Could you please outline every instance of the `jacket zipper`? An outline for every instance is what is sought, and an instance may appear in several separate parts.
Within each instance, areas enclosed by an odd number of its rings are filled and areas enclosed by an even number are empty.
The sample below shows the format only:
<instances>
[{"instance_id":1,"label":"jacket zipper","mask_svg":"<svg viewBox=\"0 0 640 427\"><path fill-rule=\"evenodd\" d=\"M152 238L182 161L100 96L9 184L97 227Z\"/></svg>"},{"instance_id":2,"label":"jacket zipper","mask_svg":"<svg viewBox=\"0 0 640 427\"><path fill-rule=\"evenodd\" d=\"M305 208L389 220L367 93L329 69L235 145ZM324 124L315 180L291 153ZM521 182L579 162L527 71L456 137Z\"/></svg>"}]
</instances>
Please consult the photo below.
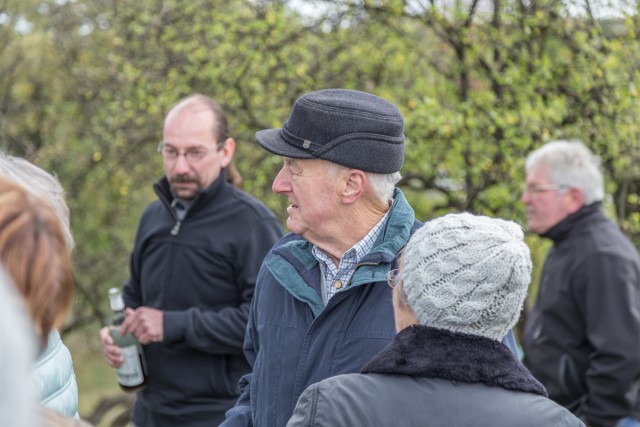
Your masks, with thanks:
<instances>
[{"instance_id":1,"label":"jacket zipper","mask_svg":"<svg viewBox=\"0 0 640 427\"><path fill-rule=\"evenodd\" d=\"M182 221L178 220L174 226L171 231L171 235L176 236L179 232L181 225ZM175 218L175 213L174 216Z\"/></svg>"},{"instance_id":2,"label":"jacket zipper","mask_svg":"<svg viewBox=\"0 0 640 427\"><path fill-rule=\"evenodd\" d=\"M349 287L351 284L353 276L354 276L359 268L365 266L376 266L380 264L380 262L373 262L369 261L371 262L365 262L357 263L353 273L351 276L351 277L345 287Z\"/></svg>"},{"instance_id":3,"label":"jacket zipper","mask_svg":"<svg viewBox=\"0 0 640 427\"><path fill-rule=\"evenodd\" d=\"M176 236L179 233L181 226L182 221L178 220L177 216L174 211L167 199L162 194L158 194L158 196L169 210L174 217L177 221L175 225L173 227L170 233L172 236Z\"/></svg>"}]
</instances>

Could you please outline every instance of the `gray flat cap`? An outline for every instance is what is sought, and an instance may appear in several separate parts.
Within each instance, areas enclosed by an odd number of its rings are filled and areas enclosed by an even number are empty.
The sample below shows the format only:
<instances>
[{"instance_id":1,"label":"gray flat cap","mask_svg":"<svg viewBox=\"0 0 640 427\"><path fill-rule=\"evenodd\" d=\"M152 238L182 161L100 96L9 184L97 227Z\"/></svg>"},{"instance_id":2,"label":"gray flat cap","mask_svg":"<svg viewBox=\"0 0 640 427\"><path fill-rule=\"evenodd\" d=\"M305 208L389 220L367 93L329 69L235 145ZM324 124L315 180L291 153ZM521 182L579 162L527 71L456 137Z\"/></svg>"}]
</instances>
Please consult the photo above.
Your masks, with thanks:
<instances>
[{"instance_id":1,"label":"gray flat cap","mask_svg":"<svg viewBox=\"0 0 640 427\"><path fill-rule=\"evenodd\" d=\"M321 159L334 163L368 172L386 174L400 171L404 160L404 121L398 108L390 102L369 93L345 89L326 89L305 94L295 102L289 117L280 129L261 130L256 133L256 139L263 148L275 154L286 157L304 159Z\"/></svg>"}]
</instances>

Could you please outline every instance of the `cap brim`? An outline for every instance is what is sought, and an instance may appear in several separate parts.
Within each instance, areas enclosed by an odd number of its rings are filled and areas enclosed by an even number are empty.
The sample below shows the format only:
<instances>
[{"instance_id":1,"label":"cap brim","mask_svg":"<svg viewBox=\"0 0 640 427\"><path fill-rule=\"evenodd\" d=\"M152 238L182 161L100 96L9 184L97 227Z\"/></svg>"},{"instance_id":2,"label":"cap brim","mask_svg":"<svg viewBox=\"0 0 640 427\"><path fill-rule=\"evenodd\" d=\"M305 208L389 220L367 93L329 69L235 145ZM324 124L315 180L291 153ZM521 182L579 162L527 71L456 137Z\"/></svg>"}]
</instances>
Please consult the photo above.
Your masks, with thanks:
<instances>
[{"instance_id":1,"label":"cap brim","mask_svg":"<svg viewBox=\"0 0 640 427\"><path fill-rule=\"evenodd\" d=\"M305 150L288 144L281 136L281 129L278 128L274 129L267 129L256 132L256 140L263 148L272 153L280 156L293 158L306 159L311 159L315 158L312 154Z\"/></svg>"}]
</instances>

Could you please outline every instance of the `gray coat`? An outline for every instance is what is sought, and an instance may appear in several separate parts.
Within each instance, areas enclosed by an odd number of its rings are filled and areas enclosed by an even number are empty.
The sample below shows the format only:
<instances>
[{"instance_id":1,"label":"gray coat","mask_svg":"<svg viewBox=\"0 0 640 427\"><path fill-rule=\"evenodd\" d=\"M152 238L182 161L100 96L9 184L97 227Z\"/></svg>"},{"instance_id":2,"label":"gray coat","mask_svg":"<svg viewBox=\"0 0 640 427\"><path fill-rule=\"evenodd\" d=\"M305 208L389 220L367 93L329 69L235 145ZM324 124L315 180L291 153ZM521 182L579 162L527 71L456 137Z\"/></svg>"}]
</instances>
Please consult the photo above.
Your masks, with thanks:
<instances>
[{"instance_id":1,"label":"gray coat","mask_svg":"<svg viewBox=\"0 0 640 427\"><path fill-rule=\"evenodd\" d=\"M567 410L548 399L544 389L503 345L490 339L417 325L401 331L392 343L367 364L362 374L349 374L332 377L311 386L302 394L287 426L404 426L527 427L580 427L585 425Z\"/></svg>"}]
</instances>

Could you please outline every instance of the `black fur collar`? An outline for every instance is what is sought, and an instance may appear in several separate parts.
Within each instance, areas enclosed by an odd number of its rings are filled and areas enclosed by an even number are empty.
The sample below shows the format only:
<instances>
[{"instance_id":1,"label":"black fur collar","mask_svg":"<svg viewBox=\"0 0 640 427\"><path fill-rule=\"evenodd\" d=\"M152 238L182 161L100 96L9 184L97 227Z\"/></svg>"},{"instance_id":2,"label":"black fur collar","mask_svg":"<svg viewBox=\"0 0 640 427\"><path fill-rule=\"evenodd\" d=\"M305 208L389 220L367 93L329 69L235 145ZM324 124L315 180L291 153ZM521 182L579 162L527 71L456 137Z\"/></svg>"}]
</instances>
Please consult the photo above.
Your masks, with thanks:
<instances>
[{"instance_id":1,"label":"black fur collar","mask_svg":"<svg viewBox=\"0 0 640 427\"><path fill-rule=\"evenodd\" d=\"M516 358L507 347L497 341L484 337L423 326L411 326L399 332L390 344L365 365L361 373L400 374L422 377L439 378L468 383L480 383L490 386L495 386L510 390L534 393L547 397L547 391Z\"/></svg>"}]
</instances>

